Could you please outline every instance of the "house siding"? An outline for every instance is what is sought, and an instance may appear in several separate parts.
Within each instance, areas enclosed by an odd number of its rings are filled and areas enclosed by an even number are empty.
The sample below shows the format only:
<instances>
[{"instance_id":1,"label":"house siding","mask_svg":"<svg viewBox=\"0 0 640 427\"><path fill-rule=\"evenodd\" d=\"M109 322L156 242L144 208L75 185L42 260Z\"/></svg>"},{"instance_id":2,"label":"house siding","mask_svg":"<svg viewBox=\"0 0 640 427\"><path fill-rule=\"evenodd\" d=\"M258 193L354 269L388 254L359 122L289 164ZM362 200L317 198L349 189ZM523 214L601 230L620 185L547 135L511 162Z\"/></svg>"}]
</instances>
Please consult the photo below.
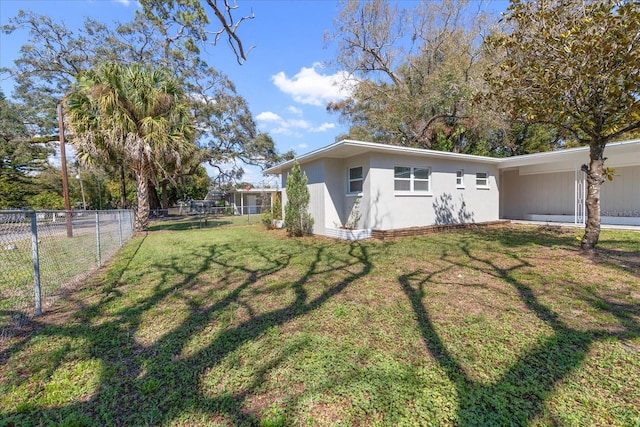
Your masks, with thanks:
<instances>
[{"instance_id":1,"label":"house siding","mask_svg":"<svg viewBox=\"0 0 640 427\"><path fill-rule=\"evenodd\" d=\"M495 166L467 161L453 161L419 156L393 156L374 154L371 159L371 180L369 213L366 228L384 230L441 224L484 222L497 220L499 215L497 170ZM429 167L431 171L430 182L431 194L398 195L394 190L394 166ZM487 172L489 180L488 189L477 189L475 183L475 172ZM456 170L464 169L465 189L456 188Z\"/></svg>"},{"instance_id":2,"label":"house siding","mask_svg":"<svg viewBox=\"0 0 640 427\"><path fill-rule=\"evenodd\" d=\"M310 196L309 213L314 219L314 224L311 230L313 234L325 234L324 217L325 210L324 205L325 182L324 184L325 174L324 161L320 160L303 165L301 165L301 170L307 177ZM288 177L292 169L288 169L282 173L282 186L285 190L282 194L282 199L283 213L284 215L284 208L288 202L286 191L286 183Z\"/></svg>"},{"instance_id":3,"label":"house siding","mask_svg":"<svg viewBox=\"0 0 640 427\"><path fill-rule=\"evenodd\" d=\"M503 199L501 216L506 219L525 219L527 215L537 214L548 215L574 215L575 191L575 172L561 172L540 174L520 175L518 170L502 171L501 184L501 198Z\"/></svg>"},{"instance_id":4,"label":"house siding","mask_svg":"<svg viewBox=\"0 0 640 427\"><path fill-rule=\"evenodd\" d=\"M633 167L623 167L615 168L615 175L612 181L607 181L602 185L601 196L601 208L603 215L612 216L640 216L640 165Z\"/></svg>"},{"instance_id":5,"label":"house siding","mask_svg":"<svg viewBox=\"0 0 640 427\"><path fill-rule=\"evenodd\" d=\"M314 219L313 233L331 236L347 225L351 216L358 211L360 219L355 228L378 231L401 230L450 224L492 223L500 219L529 219L533 216L554 217L572 221L575 217L576 191L576 178L584 179L579 167L588 157L588 150L583 148L498 159L386 146L378 144L345 140L301 157L301 167L307 176L311 198L309 210ZM601 207L603 214L603 224L610 218L634 224L640 220L640 140L613 144L608 150L607 166L615 168L614 181L604 183L601 195ZM394 187L394 166L430 168L430 192L395 192ZM363 191L357 194L348 194L348 168L363 167ZM286 187L286 177L292 168L289 163L271 171L282 173L282 186ZM476 185L477 172L487 173L488 184L485 189ZM464 187L456 183L456 173L459 169L464 171ZM283 206L287 204L286 192L283 192Z\"/></svg>"},{"instance_id":6,"label":"house siding","mask_svg":"<svg viewBox=\"0 0 640 427\"><path fill-rule=\"evenodd\" d=\"M575 171L569 172L552 172L521 175L519 170L504 170L501 175L502 186L501 191L501 217L507 219L529 219L531 215L560 215L569 216L573 220L575 213ZM640 216L640 165L615 168L616 175L612 181L606 181L601 188L601 210L604 224L607 216Z\"/></svg>"}]
</instances>

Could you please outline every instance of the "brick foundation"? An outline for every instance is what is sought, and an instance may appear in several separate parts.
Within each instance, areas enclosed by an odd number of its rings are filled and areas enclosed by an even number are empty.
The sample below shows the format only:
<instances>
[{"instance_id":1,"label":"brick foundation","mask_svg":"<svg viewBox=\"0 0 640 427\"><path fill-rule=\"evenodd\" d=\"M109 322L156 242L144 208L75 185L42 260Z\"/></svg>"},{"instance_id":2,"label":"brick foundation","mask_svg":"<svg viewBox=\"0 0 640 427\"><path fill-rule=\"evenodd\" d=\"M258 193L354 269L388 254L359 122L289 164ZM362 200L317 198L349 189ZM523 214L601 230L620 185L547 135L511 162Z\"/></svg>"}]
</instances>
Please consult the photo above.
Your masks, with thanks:
<instances>
[{"instance_id":1,"label":"brick foundation","mask_svg":"<svg viewBox=\"0 0 640 427\"><path fill-rule=\"evenodd\" d=\"M372 237L381 240L412 236L424 235L433 233L446 232L464 229L474 229L492 226L502 225L511 223L510 221L506 221L494 221L478 223L461 223L441 225L437 225L389 230L372 230Z\"/></svg>"}]
</instances>

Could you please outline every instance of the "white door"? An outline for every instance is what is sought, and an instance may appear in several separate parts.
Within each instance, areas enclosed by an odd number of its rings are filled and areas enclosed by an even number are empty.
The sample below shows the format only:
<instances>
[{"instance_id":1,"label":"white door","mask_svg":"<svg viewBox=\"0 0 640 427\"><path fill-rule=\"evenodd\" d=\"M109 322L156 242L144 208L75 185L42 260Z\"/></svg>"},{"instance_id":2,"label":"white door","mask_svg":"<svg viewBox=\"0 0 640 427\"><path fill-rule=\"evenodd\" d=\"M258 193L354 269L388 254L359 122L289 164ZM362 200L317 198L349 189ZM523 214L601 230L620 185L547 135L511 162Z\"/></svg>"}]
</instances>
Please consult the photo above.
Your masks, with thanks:
<instances>
[{"instance_id":1,"label":"white door","mask_svg":"<svg viewBox=\"0 0 640 427\"><path fill-rule=\"evenodd\" d=\"M252 214L257 214L258 210L257 209L257 195L247 195L247 213Z\"/></svg>"}]
</instances>

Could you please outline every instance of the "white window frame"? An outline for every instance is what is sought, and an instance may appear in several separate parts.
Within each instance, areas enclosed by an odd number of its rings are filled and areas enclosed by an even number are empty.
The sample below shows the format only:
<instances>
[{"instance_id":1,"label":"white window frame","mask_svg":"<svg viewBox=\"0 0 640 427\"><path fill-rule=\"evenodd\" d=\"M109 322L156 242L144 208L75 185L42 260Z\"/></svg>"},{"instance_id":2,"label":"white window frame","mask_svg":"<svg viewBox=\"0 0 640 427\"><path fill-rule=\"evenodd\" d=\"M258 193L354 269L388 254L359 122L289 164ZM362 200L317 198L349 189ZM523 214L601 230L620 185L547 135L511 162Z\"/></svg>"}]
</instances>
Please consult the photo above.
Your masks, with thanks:
<instances>
[{"instance_id":1,"label":"white window frame","mask_svg":"<svg viewBox=\"0 0 640 427\"><path fill-rule=\"evenodd\" d=\"M395 195L431 195L431 168L424 166L415 167L411 166L405 166L395 165L394 168L394 191ZM410 174L409 178L400 178L396 177L396 168L407 168L410 170ZM409 182L409 190L396 190L395 185L396 181L405 181ZM427 178L415 178L415 169L422 169L427 171ZM427 182L427 190L418 190L414 187L416 182Z\"/></svg>"},{"instance_id":2,"label":"white window frame","mask_svg":"<svg viewBox=\"0 0 640 427\"><path fill-rule=\"evenodd\" d=\"M465 188L464 181L464 170L462 169L460 169L456 171L456 188L460 189L464 189Z\"/></svg>"},{"instance_id":3,"label":"white window frame","mask_svg":"<svg viewBox=\"0 0 640 427\"><path fill-rule=\"evenodd\" d=\"M363 190L364 186L364 166L354 166L348 168L347 175L347 193L352 195L357 194L361 194ZM351 171L359 168L361 169L361 176L358 178L351 178ZM357 181L361 181L361 189L356 191L352 191L352 183Z\"/></svg>"},{"instance_id":4,"label":"white window frame","mask_svg":"<svg viewBox=\"0 0 640 427\"><path fill-rule=\"evenodd\" d=\"M487 172L476 172L476 188L481 189L489 189L489 173ZM484 174L484 177L479 176ZM484 181L484 183L481 182Z\"/></svg>"}]
</instances>

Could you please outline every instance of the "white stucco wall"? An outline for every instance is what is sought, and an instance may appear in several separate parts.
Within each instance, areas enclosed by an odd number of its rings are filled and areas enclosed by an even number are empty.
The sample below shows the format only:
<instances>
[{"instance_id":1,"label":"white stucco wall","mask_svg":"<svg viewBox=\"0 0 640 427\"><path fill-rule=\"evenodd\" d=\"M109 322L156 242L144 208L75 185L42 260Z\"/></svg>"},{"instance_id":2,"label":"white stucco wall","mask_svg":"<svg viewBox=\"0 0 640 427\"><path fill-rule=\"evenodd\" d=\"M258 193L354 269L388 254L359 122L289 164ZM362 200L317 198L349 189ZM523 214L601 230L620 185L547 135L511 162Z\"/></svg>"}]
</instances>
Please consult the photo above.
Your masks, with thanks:
<instances>
[{"instance_id":1,"label":"white stucco wall","mask_svg":"<svg viewBox=\"0 0 640 427\"><path fill-rule=\"evenodd\" d=\"M498 184L496 167L488 164L423 157L373 154L371 158L369 206L369 214L364 225L373 229L386 230L410 227L449 223L494 221L498 219ZM411 195L402 194L394 191L394 166L427 167L431 170L431 190L429 194L416 193ZM488 188L476 188L475 172L487 172L489 179ZM459 188L456 184L456 170L464 170L464 188Z\"/></svg>"},{"instance_id":2,"label":"white stucco wall","mask_svg":"<svg viewBox=\"0 0 640 427\"><path fill-rule=\"evenodd\" d=\"M355 141L343 141L326 147L302 157L302 170L307 174L311 196L310 211L315 221L313 233L326 234L326 230L345 226L356 205L361 215L357 228L386 230L446 223L494 221L500 218L513 219L525 219L531 214L565 216L573 216L575 208L575 169L588 158L588 151L582 148L550 153L539 153L500 160L461 155L448 155L399 147L392 149L375 144ZM602 186L601 210L614 216L636 215L640 210L640 153L638 140L613 144L608 149L607 166L616 168L616 178ZM431 192L427 193L403 194L394 190L394 166L430 168ZM348 194L348 170L357 166L363 166L363 191L359 194ZM488 188L477 188L476 183L476 172L487 172L489 180ZM456 170L464 170L464 187L460 189L456 182ZM286 177L290 169L279 169L283 177L282 186L286 189ZM283 207L286 203L286 193L283 191Z\"/></svg>"}]
</instances>

